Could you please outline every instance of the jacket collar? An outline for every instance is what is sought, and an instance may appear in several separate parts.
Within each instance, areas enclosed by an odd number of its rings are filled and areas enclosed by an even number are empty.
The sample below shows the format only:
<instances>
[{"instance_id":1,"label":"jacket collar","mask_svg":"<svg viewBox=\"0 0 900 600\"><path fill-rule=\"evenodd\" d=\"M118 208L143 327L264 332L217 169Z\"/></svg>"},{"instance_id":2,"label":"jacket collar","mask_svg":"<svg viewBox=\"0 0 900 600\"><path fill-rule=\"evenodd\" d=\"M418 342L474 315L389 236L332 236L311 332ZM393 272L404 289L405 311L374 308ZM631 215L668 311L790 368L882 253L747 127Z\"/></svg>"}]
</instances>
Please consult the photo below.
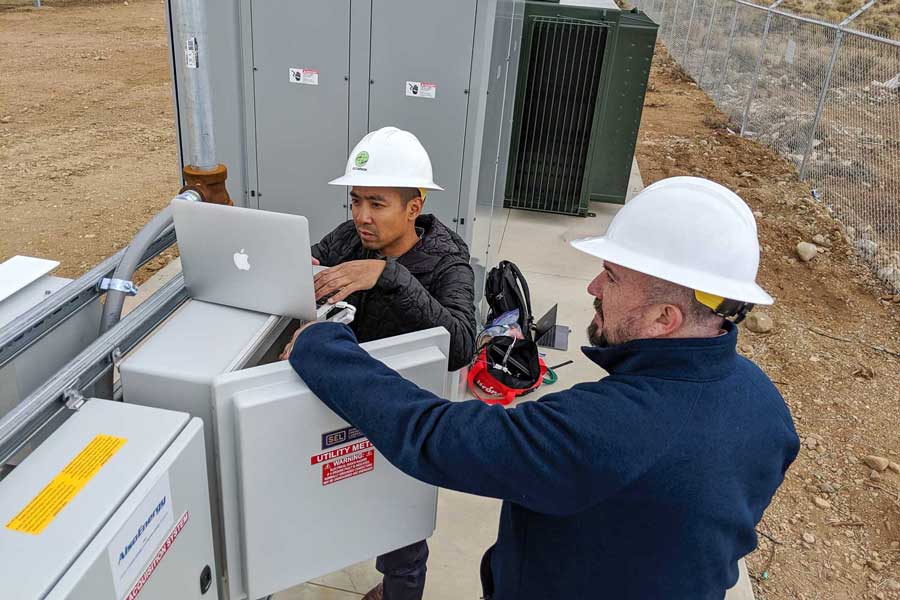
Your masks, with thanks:
<instances>
[{"instance_id":1,"label":"jacket collar","mask_svg":"<svg viewBox=\"0 0 900 600\"><path fill-rule=\"evenodd\" d=\"M737 359L736 346L738 327L727 321L724 326L725 334L710 338L664 339L642 339L604 348L596 347L585 347L581 350L590 359L611 374L644 376L687 381L707 381L718 380L728 376L735 368Z\"/></svg>"}]
</instances>

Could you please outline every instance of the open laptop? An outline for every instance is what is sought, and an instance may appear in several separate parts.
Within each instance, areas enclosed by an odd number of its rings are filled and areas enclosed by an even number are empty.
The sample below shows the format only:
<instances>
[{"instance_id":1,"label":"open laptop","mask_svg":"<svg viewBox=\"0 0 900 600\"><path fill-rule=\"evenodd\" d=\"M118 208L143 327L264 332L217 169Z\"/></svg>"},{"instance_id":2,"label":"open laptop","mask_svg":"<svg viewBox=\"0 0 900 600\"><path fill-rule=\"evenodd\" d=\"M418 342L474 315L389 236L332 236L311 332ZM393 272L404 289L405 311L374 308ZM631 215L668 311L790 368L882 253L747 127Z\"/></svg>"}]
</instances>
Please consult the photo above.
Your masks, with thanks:
<instances>
[{"instance_id":1,"label":"open laptop","mask_svg":"<svg viewBox=\"0 0 900 600\"><path fill-rule=\"evenodd\" d=\"M316 321L317 315L311 260L308 220L302 216L180 200L172 200L172 208L185 282L189 294L193 299L308 321Z\"/></svg>"}]
</instances>

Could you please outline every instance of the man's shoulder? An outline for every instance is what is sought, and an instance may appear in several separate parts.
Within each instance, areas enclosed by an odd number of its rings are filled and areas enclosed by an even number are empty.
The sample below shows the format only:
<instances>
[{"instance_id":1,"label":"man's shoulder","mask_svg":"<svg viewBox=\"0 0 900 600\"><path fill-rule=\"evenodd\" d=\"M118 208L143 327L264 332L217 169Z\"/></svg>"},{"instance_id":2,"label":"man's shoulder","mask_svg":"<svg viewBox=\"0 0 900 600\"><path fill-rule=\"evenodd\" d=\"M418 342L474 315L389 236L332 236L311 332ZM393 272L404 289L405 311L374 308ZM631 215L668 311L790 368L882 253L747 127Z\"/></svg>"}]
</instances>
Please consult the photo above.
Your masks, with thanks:
<instances>
[{"instance_id":1,"label":"man's shoulder","mask_svg":"<svg viewBox=\"0 0 900 600\"><path fill-rule=\"evenodd\" d=\"M342 261L353 259L356 254L360 253L362 247L354 224L351 219L342 223L324 237L317 245L327 247L329 253L340 256Z\"/></svg>"},{"instance_id":2,"label":"man's shoulder","mask_svg":"<svg viewBox=\"0 0 900 600\"><path fill-rule=\"evenodd\" d=\"M470 258L468 247L463 239L458 234L443 223L434 215L429 214L420 216L417 225L425 225L425 230L420 247L421 252L439 257L450 263L457 262L468 262Z\"/></svg>"}]
</instances>

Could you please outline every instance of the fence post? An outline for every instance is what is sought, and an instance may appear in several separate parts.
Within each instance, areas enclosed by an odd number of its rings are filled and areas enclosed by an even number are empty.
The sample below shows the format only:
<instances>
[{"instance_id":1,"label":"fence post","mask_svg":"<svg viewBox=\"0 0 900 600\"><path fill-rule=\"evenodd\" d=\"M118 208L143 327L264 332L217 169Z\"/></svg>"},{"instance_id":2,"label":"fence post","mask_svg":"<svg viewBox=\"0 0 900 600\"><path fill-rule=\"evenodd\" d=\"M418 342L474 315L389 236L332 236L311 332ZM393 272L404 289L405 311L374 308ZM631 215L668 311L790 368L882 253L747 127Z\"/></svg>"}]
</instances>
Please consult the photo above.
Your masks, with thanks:
<instances>
[{"instance_id":1,"label":"fence post","mask_svg":"<svg viewBox=\"0 0 900 600\"><path fill-rule=\"evenodd\" d=\"M726 78L727 70L733 48L737 22L737 18L740 7L740 3L735 0L735 8L729 38L728 47L720 76L714 88L713 92L717 94L720 87Z\"/></svg>"},{"instance_id":2,"label":"fence post","mask_svg":"<svg viewBox=\"0 0 900 600\"><path fill-rule=\"evenodd\" d=\"M843 39L845 27L874 4L877 0L871 0L839 24L836 36L827 67L822 89L819 96L815 114L810 131L807 146L803 156L799 175L801 180L805 179L806 174L815 139L815 135L819 125L830 86L836 61Z\"/></svg>"},{"instance_id":3,"label":"fence post","mask_svg":"<svg viewBox=\"0 0 900 600\"><path fill-rule=\"evenodd\" d=\"M708 57L710 44L717 7L718 0L714 0L713 3L711 15L707 29L707 33L704 45L704 53L700 69L698 80L698 87L702 87L703 77Z\"/></svg>"},{"instance_id":4,"label":"fence post","mask_svg":"<svg viewBox=\"0 0 900 600\"><path fill-rule=\"evenodd\" d=\"M675 0L675 5L673 13L672 20L669 27L667 31L669 37L674 43L674 39L672 38L673 32L677 18L678 11L679 5L680 0ZM675 48L673 43L670 49L670 53L673 58L675 58Z\"/></svg>"},{"instance_id":5,"label":"fence post","mask_svg":"<svg viewBox=\"0 0 900 600\"><path fill-rule=\"evenodd\" d=\"M682 51L683 59L683 67L687 73L689 68L688 61L688 49L691 31L694 18L697 0L692 0L692 4L687 31L684 42Z\"/></svg>"},{"instance_id":6,"label":"fence post","mask_svg":"<svg viewBox=\"0 0 900 600\"><path fill-rule=\"evenodd\" d=\"M740 134L743 137L745 133L748 121L749 112L755 95L766 48L767 38L770 27L773 14L772 9L776 8L785 0L777 0L767 8L767 15L763 33L760 44L761 45L755 68L753 79L751 84L751 88L746 101L743 113Z\"/></svg>"},{"instance_id":7,"label":"fence post","mask_svg":"<svg viewBox=\"0 0 900 600\"><path fill-rule=\"evenodd\" d=\"M33 6L36 8L40 8L41 6L41 0L34 0L33 2Z\"/></svg>"}]
</instances>

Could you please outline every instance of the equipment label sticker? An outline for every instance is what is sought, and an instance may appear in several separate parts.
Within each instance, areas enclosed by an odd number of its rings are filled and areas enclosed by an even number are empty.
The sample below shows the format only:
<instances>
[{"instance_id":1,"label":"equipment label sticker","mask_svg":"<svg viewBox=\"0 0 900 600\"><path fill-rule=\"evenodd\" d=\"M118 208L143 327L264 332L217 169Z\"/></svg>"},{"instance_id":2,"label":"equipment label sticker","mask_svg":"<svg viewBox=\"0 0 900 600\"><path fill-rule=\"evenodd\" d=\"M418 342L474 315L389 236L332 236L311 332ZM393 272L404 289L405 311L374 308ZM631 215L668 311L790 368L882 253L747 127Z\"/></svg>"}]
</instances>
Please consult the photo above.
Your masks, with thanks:
<instances>
[{"instance_id":1,"label":"equipment label sticker","mask_svg":"<svg viewBox=\"0 0 900 600\"><path fill-rule=\"evenodd\" d=\"M366 437L357 427L347 427L345 428L322 434L322 449L324 450Z\"/></svg>"},{"instance_id":2,"label":"equipment label sticker","mask_svg":"<svg viewBox=\"0 0 900 600\"><path fill-rule=\"evenodd\" d=\"M428 99L434 99L436 96L437 85L434 83L414 81L406 81L406 96L411 97L416 97Z\"/></svg>"},{"instance_id":3,"label":"equipment label sticker","mask_svg":"<svg viewBox=\"0 0 900 600\"><path fill-rule=\"evenodd\" d=\"M172 528L174 521L170 480L167 472L156 484L116 534L108 548L108 554L117 598L123 598L148 562L148 555L159 547Z\"/></svg>"},{"instance_id":4,"label":"equipment label sticker","mask_svg":"<svg viewBox=\"0 0 900 600\"><path fill-rule=\"evenodd\" d=\"M100 470L121 448L128 441L124 438L101 434L93 438L71 462L38 493L5 527L11 530L38 536L96 475Z\"/></svg>"},{"instance_id":5,"label":"equipment label sticker","mask_svg":"<svg viewBox=\"0 0 900 600\"><path fill-rule=\"evenodd\" d=\"M319 85L319 71L317 70L305 68L289 68L289 80L293 83L307 85Z\"/></svg>"},{"instance_id":6,"label":"equipment label sticker","mask_svg":"<svg viewBox=\"0 0 900 600\"><path fill-rule=\"evenodd\" d=\"M162 545L157 551L144 572L134 584L123 600L135 600L142 590L177 538L188 522L190 513L186 511L181 517L174 527L169 533Z\"/></svg>"},{"instance_id":7,"label":"equipment label sticker","mask_svg":"<svg viewBox=\"0 0 900 600\"><path fill-rule=\"evenodd\" d=\"M311 461L312 466L322 465L322 485L327 486L374 470L375 462L375 452L374 448L369 440L363 439L361 441L312 456Z\"/></svg>"},{"instance_id":8,"label":"equipment label sticker","mask_svg":"<svg viewBox=\"0 0 900 600\"><path fill-rule=\"evenodd\" d=\"M198 69L198 45L196 37L191 37L186 40L185 47L185 64L188 69Z\"/></svg>"}]
</instances>

